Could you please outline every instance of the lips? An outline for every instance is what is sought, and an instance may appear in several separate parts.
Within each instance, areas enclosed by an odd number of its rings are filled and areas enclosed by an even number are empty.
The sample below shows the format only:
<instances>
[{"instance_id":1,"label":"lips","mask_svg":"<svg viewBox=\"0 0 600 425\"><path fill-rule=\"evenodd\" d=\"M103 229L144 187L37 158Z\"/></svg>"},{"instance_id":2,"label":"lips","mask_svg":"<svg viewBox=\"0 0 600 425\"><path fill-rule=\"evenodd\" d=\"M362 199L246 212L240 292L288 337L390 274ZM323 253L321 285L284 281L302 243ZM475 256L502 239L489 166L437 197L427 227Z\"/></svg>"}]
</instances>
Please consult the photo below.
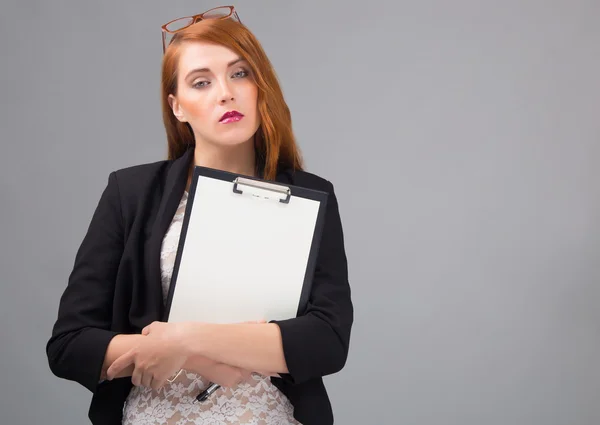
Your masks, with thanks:
<instances>
[{"instance_id":1,"label":"lips","mask_svg":"<svg viewBox=\"0 0 600 425\"><path fill-rule=\"evenodd\" d=\"M227 123L240 121L244 116L243 114L239 112L234 110L235 111L229 111L224 114L223 115L218 122L223 123Z\"/></svg>"}]
</instances>

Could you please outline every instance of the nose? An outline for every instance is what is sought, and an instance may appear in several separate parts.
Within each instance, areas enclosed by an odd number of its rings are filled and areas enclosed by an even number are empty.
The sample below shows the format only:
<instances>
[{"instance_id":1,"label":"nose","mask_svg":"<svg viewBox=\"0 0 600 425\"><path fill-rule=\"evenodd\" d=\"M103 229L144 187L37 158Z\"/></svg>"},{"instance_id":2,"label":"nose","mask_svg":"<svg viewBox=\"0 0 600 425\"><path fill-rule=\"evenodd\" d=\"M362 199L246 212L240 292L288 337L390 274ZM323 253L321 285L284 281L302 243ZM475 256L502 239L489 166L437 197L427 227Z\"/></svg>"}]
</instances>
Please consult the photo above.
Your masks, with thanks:
<instances>
[{"instance_id":1,"label":"nose","mask_svg":"<svg viewBox=\"0 0 600 425\"><path fill-rule=\"evenodd\" d=\"M219 102L220 104L224 104L230 101L233 101L234 99L233 93L229 85L226 81L222 81L220 85Z\"/></svg>"}]
</instances>

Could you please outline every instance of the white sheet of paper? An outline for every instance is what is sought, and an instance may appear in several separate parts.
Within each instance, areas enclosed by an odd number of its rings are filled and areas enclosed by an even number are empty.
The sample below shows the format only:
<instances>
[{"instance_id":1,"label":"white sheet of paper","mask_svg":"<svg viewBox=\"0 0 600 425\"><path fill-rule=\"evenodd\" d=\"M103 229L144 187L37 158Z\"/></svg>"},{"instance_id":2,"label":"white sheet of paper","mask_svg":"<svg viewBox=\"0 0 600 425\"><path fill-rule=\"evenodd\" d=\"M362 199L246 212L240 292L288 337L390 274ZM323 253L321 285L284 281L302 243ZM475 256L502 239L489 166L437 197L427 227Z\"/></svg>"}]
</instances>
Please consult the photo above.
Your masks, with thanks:
<instances>
[{"instance_id":1,"label":"white sheet of paper","mask_svg":"<svg viewBox=\"0 0 600 425\"><path fill-rule=\"evenodd\" d=\"M216 179L200 176L198 182L169 315L169 322L194 321L214 323L234 323L256 320L278 320L296 317L320 203L309 199L292 196L288 204L256 196L262 189L243 188L244 195L232 192L233 183Z\"/></svg>"}]
</instances>

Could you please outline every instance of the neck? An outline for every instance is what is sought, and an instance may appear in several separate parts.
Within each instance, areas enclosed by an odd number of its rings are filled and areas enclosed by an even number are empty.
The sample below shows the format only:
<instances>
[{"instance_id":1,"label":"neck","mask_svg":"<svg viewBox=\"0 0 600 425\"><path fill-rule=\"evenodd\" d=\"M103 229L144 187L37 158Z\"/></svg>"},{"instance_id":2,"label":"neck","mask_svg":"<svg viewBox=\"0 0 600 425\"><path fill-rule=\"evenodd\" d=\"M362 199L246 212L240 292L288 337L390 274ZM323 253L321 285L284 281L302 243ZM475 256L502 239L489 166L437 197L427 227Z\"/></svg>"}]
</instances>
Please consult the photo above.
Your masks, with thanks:
<instances>
[{"instance_id":1,"label":"neck","mask_svg":"<svg viewBox=\"0 0 600 425\"><path fill-rule=\"evenodd\" d=\"M238 145L229 147L217 146L205 143L196 143L194 154L194 165L206 167L249 176L256 176L256 164L255 151L253 139L248 141Z\"/></svg>"}]
</instances>

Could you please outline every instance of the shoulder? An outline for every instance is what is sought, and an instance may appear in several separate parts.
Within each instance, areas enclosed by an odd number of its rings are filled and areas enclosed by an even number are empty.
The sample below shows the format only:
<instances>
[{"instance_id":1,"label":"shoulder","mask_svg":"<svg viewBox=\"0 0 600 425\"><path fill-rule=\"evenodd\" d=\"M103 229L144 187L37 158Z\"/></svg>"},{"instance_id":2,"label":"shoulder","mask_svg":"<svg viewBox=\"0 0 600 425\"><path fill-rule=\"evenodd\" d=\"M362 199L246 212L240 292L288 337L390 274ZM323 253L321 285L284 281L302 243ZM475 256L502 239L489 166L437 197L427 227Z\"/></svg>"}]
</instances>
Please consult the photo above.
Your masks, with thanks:
<instances>
[{"instance_id":1,"label":"shoulder","mask_svg":"<svg viewBox=\"0 0 600 425\"><path fill-rule=\"evenodd\" d=\"M109 174L106 192L113 198L115 203L118 203L121 214L126 217L134 216L139 213L140 206L147 205L154 198L160 196L161 190L164 186L167 179L168 173L173 163L173 160L160 160L155 162L141 163L120 168L114 170Z\"/></svg>"},{"instance_id":2,"label":"shoulder","mask_svg":"<svg viewBox=\"0 0 600 425\"><path fill-rule=\"evenodd\" d=\"M171 160L161 160L157 161L133 165L114 170L112 173L116 179L120 188L138 188L147 184L155 180L155 178L165 173L169 168L173 161Z\"/></svg>"}]
</instances>

